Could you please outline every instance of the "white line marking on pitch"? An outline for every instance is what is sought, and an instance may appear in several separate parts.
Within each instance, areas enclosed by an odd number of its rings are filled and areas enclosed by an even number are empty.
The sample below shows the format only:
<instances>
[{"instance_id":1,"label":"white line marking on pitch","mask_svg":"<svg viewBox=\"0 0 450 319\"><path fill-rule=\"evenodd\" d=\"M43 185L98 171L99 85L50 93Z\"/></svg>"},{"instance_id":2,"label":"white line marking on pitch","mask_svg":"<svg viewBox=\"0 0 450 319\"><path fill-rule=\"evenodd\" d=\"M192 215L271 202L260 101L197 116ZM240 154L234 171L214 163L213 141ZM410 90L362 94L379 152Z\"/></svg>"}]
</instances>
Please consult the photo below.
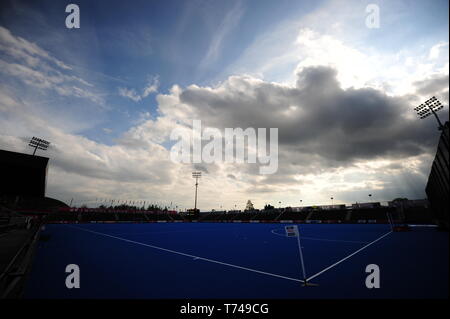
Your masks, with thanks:
<instances>
[{"instance_id":1,"label":"white line marking on pitch","mask_svg":"<svg viewBox=\"0 0 450 319\"><path fill-rule=\"evenodd\" d=\"M392 233L392 231L389 231L389 232L385 234L373 241L354 252L346 257L333 264L319 272L312 276L311 276L305 280L309 281L334 267L353 256L368 247L382 239L388 235Z\"/></svg>"},{"instance_id":2,"label":"white line marking on pitch","mask_svg":"<svg viewBox=\"0 0 450 319\"><path fill-rule=\"evenodd\" d=\"M135 241L119 237L86 229L78 227L66 225L69 227L96 234L135 244L144 246L164 251L184 256L192 258L195 260L201 260L231 267L249 271L257 273L275 277L289 280L303 283L305 281L303 280L266 272L258 270L248 268L223 262L218 261L201 257L188 254L168 249L156 246Z\"/></svg>"},{"instance_id":3,"label":"white line marking on pitch","mask_svg":"<svg viewBox=\"0 0 450 319\"><path fill-rule=\"evenodd\" d=\"M366 244L369 242L365 241L355 241L345 240L329 239L317 238L313 237L309 237L301 236L301 239L321 241L334 242L354 243L361 244ZM283 237L289 237L285 235L287 234L280 234L275 231L279 229L277 228L270 231L274 234Z\"/></svg>"},{"instance_id":4,"label":"white line marking on pitch","mask_svg":"<svg viewBox=\"0 0 450 319\"><path fill-rule=\"evenodd\" d=\"M156 234L162 234L181 233L191 232L208 231L216 231L212 229L197 229L199 230L195 230L183 231L182 230L176 231L165 231L147 232L138 232L134 233L130 232L124 233L122 232L114 234L116 235L137 235Z\"/></svg>"}]
</instances>

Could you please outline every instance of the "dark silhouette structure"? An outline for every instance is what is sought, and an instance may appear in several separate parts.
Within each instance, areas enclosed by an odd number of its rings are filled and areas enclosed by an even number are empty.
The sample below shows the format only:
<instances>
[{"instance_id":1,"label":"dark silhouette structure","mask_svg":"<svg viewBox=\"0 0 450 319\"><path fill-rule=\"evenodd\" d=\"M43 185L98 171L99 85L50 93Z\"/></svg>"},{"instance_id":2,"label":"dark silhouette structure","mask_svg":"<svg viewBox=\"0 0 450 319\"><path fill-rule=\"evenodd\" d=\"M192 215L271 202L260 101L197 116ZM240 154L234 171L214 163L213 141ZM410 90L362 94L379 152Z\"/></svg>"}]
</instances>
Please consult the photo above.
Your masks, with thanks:
<instances>
[{"instance_id":1,"label":"dark silhouette structure","mask_svg":"<svg viewBox=\"0 0 450 319\"><path fill-rule=\"evenodd\" d=\"M426 188L426 193L435 217L439 225L448 229L449 227L449 151L449 122L447 121L443 126L435 158L433 162Z\"/></svg>"},{"instance_id":2,"label":"dark silhouette structure","mask_svg":"<svg viewBox=\"0 0 450 319\"><path fill-rule=\"evenodd\" d=\"M0 150L0 196L15 197L45 197L46 185L47 167L49 158L2 150Z\"/></svg>"}]
</instances>

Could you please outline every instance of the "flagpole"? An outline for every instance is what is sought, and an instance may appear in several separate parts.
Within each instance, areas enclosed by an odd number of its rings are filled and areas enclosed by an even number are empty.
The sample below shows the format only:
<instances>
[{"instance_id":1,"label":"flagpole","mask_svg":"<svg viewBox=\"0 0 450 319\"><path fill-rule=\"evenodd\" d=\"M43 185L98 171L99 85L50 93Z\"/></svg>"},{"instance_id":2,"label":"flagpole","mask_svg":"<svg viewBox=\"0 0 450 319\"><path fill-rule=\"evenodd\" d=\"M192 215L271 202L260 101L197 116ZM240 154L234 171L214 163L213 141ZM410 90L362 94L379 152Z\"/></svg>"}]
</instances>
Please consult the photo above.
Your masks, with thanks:
<instances>
[{"instance_id":1,"label":"flagpole","mask_svg":"<svg viewBox=\"0 0 450 319\"><path fill-rule=\"evenodd\" d=\"M387 215L388 221L390 225L391 231L393 231L393 222L391 214L388 212L387 211Z\"/></svg>"},{"instance_id":2,"label":"flagpole","mask_svg":"<svg viewBox=\"0 0 450 319\"><path fill-rule=\"evenodd\" d=\"M301 245L300 234L298 230L298 227L296 226L297 237L297 241L298 245L300 258L302 269L302 270L304 281L305 286L307 283L305 267L303 257Z\"/></svg>"}]
</instances>

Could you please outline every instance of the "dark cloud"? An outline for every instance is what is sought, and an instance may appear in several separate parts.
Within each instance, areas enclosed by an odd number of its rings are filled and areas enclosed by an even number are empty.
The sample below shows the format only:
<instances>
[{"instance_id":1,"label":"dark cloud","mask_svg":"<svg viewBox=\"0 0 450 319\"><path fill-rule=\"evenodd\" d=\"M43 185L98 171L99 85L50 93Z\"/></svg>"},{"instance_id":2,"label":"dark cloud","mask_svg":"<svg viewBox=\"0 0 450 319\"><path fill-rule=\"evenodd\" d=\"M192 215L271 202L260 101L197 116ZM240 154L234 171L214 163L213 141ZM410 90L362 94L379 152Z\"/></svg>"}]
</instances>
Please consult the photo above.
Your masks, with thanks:
<instances>
[{"instance_id":1,"label":"dark cloud","mask_svg":"<svg viewBox=\"0 0 450 319\"><path fill-rule=\"evenodd\" d=\"M447 89L447 94L448 96L449 81L449 77L448 75L444 75L442 76L437 76L427 79L419 81L417 81L413 83L417 89L417 93L421 94L422 95L433 95L438 93L446 89Z\"/></svg>"},{"instance_id":2,"label":"dark cloud","mask_svg":"<svg viewBox=\"0 0 450 319\"><path fill-rule=\"evenodd\" d=\"M202 120L202 125L221 128L230 127L279 128L280 158L280 167L289 166L302 166L309 169L314 168L317 172L326 167L350 166L354 161L381 158L405 158L431 152L436 143L438 134L432 119L421 121L412 117L414 105L408 103L411 97L391 97L381 91L369 88L355 89L342 89L336 79L337 71L328 67L310 67L304 69L299 73L296 87L291 88L246 77L232 77L219 88L214 89L192 86L183 91L180 98L183 103L191 105L195 113L193 117ZM436 79L422 87L431 90L431 87L442 87L444 79ZM442 115L449 114L446 110Z\"/></svg>"},{"instance_id":3,"label":"dark cloud","mask_svg":"<svg viewBox=\"0 0 450 319\"><path fill-rule=\"evenodd\" d=\"M202 164L194 164L193 166L193 170L202 172L208 174L209 172L208 167L206 165ZM209 165L210 167L214 165Z\"/></svg>"}]
</instances>

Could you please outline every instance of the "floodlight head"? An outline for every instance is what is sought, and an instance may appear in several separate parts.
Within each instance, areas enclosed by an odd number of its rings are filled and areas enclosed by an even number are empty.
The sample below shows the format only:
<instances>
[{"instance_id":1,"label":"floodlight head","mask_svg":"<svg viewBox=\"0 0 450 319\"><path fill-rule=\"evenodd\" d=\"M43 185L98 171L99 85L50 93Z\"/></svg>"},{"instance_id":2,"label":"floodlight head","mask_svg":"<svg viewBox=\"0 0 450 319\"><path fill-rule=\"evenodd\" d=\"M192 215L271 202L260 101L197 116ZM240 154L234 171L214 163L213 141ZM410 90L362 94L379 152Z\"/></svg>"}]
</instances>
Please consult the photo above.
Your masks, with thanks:
<instances>
[{"instance_id":1,"label":"floodlight head","mask_svg":"<svg viewBox=\"0 0 450 319\"><path fill-rule=\"evenodd\" d=\"M420 119L423 119L443 108L443 106L439 100L435 97L433 96L422 104L415 108L414 109L417 113Z\"/></svg>"},{"instance_id":2,"label":"floodlight head","mask_svg":"<svg viewBox=\"0 0 450 319\"><path fill-rule=\"evenodd\" d=\"M35 148L35 150L33 154L34 155L37 149L43 150L47 150L50 144L51 143L47 141L36 137L34 137L30 140L29 145L29 146Z\"/></svg>"},{"instance_id":3,"label":"floodlight head","mask_svg":"<svg viewBox=\"0 0 450 319\"><path fill-rule=\"evenodd\" d=\"M195 178L201 178L201 172L199 171L194 171L196 172L192 172L192 177Z\"/></svg>"},{"instance_id":4,"label":"floodlight head","mask_svg":"<svg viewBox=\"0 0 450 319\"><path fill-rule=\"evenodd\" d=\"M415 109L420 119L426 118L427 116L431 115L432 112L431 111L427 104L422 104L415 108Z\"/></svg>"}]
</instances>

